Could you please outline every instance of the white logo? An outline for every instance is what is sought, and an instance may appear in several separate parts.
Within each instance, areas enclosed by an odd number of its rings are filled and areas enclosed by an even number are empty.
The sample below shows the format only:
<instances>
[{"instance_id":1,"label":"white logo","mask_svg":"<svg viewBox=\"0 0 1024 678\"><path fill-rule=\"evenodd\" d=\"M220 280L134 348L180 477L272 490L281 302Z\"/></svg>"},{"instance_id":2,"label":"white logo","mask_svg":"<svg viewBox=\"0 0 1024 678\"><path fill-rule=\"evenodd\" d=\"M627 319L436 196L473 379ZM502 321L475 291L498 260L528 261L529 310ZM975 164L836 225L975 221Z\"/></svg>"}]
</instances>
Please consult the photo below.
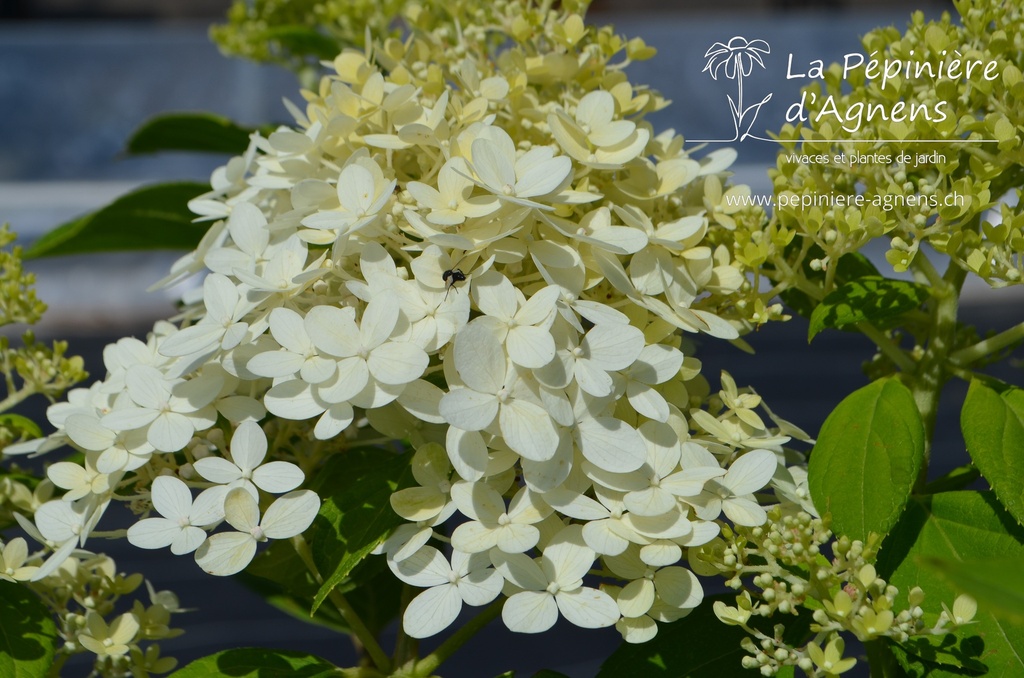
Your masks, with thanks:
<instances>
[{"instance_id":1,"label":"white logo","mask_svg":"<svg viewBox=\"0 0 1024 678\"><path fill-rule=\"evenodd\" d=\"M726 43L716 42L707 50L705 57L707 61L703 71L710 73L713 79L717 80L719 73L724 73L725 78L737 81L737 97L734 101L731 95L727 96L734 124L734 135L731 139L707 140L726 143L740 141L750 138L772 141L755 135L750 131L762 106L772 98L772 93L768 94L757 103L745 107L743 79L751 74L755 64L765 69L762 56L770 53L770 46L765 40L757 39L749 41L741 36L735 36Z\"/></svg>"}]
</instances>

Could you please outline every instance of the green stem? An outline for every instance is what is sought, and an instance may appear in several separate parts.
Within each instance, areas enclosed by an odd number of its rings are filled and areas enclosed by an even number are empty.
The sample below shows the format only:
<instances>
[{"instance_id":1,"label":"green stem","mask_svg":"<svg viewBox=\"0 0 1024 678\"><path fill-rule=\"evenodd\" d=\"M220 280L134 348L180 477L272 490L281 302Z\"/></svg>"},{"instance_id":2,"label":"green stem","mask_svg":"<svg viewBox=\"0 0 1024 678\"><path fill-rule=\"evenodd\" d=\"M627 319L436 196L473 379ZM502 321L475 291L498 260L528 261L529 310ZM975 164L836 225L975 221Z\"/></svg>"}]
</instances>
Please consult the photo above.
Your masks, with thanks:
<instances>
[{"instance_id":1,"label":"green stem","mask_svg":"<svg viewBox=\"0 0 1024 678\"><path fill-rule=\"evenodd\" d=\"M930 285L934 287L940 287L944 285L944 281L942 277L923 253L919 251L913 260L912 265L916 270L921 272L925 277Z\"/></svg>"},{"instance_id":2,"label":"green stem","mask_svg":"<svg viewBox=\"0 0 1024 678\"><path fill-rule=\"evenodd\" d=\"M900 678L905 675L892 652L886 644L886 640L878 639L864 643L872 678Z\"/></svg>"},{"instance_id":3,"label":"green stem","mask_svg":"<svg viewBox=\"0 0 1024 678\"><path fill-rule=\"evenodd\" d=\"M405 633L404 628L400 623L393 656L393 666L402 666L417 656L418 648L418 641ZM403 583L400 603L399 618L401 619L406 609L418 591L409 585Z\"/></svg>"},{"instance_id":4,"label":"green stem","mask_svg":"<svg viewBox=\"0 0 1024 678\"><path fill-rule=\"evenodd\" d=\"M1024 322L1023 322L988 338L980 341L973 345L957 351L949 355L949 360L953 363L960 366L966 366L1007 347L1024 340Z\"/></svg>"},{"instance_id":5,"label":"green stem","mask_svg":"<svg viewBox=\"0 0 1024 678\"><path fill-rule=\"evenodd\" d=\"M912 373L917 369L917 365L912 358L908 355L893 341L883 332L867 322L861 322L856 325L859 331L875 343L879 350L904 372Z\"/></svg>"},{"instance_id":6,"label":"green stem","mask_svg":"<svg viewBox=\"0 0 1024 678\"><path fill-rule=\"evenodd\" d=\"M62 672L62 668L70 656L67 652L59 652L55 657L50 667L47 675L52 678L59 678Z\"/></svg>"},{"instance_id":7,"label":"green stem","mask_svg":"<svg viewBox=\"0 0 1024 678\"><path fill-rule=\"evenodd\" d=\"M946 367L949 354L954 344L957 322L958 305L961 288L966 277L966 271L951 261L938 286L933 287L930 330L927 348L910 380L910 386L924 425L925 437L925 450L920 474L914 492L921 492L925 487L941 392L950 375Z\"/></svg>"},{"instance_id":8,"label":"green stem","mask_svg":"<svg viewBox=\"0 0 1024 678\"><path fill-rule=\"evenodd\" d=\"M5 412L36 393L36 390L25 387L17 391L12 392L9 396L0 401L0 412Z\"/></svg>"},{"instance_id":9,"label":"green stem","mask_svg":"<svg viewBox=\"0 0 1024 678\"><path fill-rule=\"evenodd\" d=\"M429 655L420 660L415 666L414 675L422 677L430 676L438 666L454 653L466 642L480 630L500 614L505 599L499 599L492 603L479 614L460 628Z\"/></svg>"},{"instance_id":10,"label":"green stem","mask_svg":"<svg viewBox=\"0 0 1024 678\"><path fill-rule=\"evenodd\" d=\"M350 628L353 634L369 655L376 668L385 673L390 673L392 663L374 636L345 597L336 589L332 589L328 596ZM323 580L313 560L312 554L308 544L300 534L292 538L292 545L318 584L323 585Z\"/></svg>"}]
</instances>

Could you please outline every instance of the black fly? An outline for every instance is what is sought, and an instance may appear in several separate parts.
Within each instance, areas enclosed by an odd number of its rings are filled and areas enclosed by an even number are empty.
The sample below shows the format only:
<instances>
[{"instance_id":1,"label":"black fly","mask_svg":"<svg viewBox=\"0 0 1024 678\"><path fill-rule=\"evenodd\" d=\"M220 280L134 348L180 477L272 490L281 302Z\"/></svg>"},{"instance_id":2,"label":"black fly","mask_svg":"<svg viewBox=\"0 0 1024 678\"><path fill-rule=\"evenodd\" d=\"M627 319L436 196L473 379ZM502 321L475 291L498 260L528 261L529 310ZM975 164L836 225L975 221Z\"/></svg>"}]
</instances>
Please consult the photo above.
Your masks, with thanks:
<instances>
[{"instance_id":1,"label":"black fly","mask_svg":"<svg viewBox=\"0 0 1024 678\"><path fill-rule=\"evenodd\" d=\"M447 288L444 300L447 299L448 294L455 285L460 282L463 282L467 279L465 274L460 268L454 268L443 271L442 279L446 284Z\"/></svg>"}]
</instances>

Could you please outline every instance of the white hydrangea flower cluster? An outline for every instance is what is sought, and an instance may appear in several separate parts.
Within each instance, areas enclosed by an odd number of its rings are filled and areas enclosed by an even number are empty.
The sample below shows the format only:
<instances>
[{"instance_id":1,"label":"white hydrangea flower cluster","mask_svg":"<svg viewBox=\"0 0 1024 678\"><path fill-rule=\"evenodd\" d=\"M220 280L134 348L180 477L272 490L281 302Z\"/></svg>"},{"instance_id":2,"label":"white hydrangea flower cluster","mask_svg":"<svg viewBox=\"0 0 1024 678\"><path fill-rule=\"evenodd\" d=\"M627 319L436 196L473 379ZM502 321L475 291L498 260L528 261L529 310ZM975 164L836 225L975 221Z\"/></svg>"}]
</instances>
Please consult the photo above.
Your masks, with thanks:
<instances>
[{"instance_id":1,"label":"white hydrangea flower cluster","mask_svg":"<svg viewBox=\"0 0 1024 678\"><path fill-rule=\"evenodd\" d=\"M692 159L674 132L654 135L642 115L666 104L657 94L629 83L614 55L645 51L562 10L541 17L543 31L520 25L515 4L495 3L485 20L462 26L457 39L445 24L361 51L340 54L303 109L291 105L296 124L253 139L247 153L213 174L211 191L190 204L211 226L199 247L176 263L165 285L207 271L201 295L187 300L178 325L160 322L145 342L126 338L106 349L107 378L49 410L58 432L36 450L67 441L85 453L84 462L52 465L49 478L68 493L39 507L35 526L53 554L33 576L48 576L89 536L111 500L129 499L144 518L127 531L133 545L189 553L211 574L231 575L249 564L260 542L302 534L318 513L319 497L300 487L325 456L377 437L410 442L417 485L395 493L391 505L406 521L382 546L396 577L426 589L407 607L404 630L417 638L440 632L466 605L483 605L504 594L503 620L513 631L542 632L561 616L582 627L616 626L631 643L653 637L657 622L680 618L702 601L701 585L684 563L687 550L715 539L723 520L754 527L767 519L757 494L773 482L791 505L808 504L798 476L782 467L784 436L753 412L760 399L727 380L714 413L700 409L699 364L680 350L683 331L730 339L771 314L726 246L715 244L716 215L731 151ZM587 583L589 573L626 581L614 596ZM304 455L286 441L312 438L316 454ZM427 543L450 542L450 556Z\"/></svg>"}]
</instances>

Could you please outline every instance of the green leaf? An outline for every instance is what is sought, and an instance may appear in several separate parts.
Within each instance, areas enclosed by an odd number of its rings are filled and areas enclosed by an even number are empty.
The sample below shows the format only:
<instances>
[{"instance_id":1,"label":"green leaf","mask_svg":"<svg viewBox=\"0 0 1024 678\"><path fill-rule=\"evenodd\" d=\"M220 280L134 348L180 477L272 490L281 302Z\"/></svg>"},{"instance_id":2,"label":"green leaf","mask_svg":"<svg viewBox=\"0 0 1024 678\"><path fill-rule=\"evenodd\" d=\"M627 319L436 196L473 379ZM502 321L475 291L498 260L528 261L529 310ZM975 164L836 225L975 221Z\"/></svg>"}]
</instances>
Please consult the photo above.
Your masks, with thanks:
<instances>
[{"instance_id":1,"label":"green leaf","mask_svg":"<svg viewBox=\"0 0 1024 678\"><path fill-rule=\"evenodd\" d=\"M1003 559L960 561L933 557L923 556L919 558L921 564L934 570L936 574L946 580L957 590L974 598L980 608L987 610L997 617L1017 625L1024 624L1024 582L1019 575L1020 561Z\"/></svg>"},{"instance_id":2,"label":"green leaf","mask_svg":"<svg viewBox=\"0 0 1024 678\"><path fill-rule=\"evenodd\" d=\"M138 189L119 198L106 207L61 225L36 241L24 254L29 258L83 253L159 249L189 250L196 246L208 228L208 223L193 223L194 216L187 207L188 201L209 190L209 185L186 182L153 185Z\"/></svg>"},{"instance_id":3,"label":"green leaf","mask_svg":"<svg viewBox=\"0 0 1024 678\"><path fill-rule=\"evenodd\" d=\"M32 678L48 676L58 640L56 627L50 611L38 597L24 585L0 580L0 678Z\"/></svg>"},{"instance_id":4,"label":"green leaf","mask_svg":"<svg viewBox=\"0 0 1024 678\"><path fill-rule=\"evenodd\" d=\"M840 257L837 264L834 283L840 285L855 279L867 276L880 276L879 272L866 256L852 251ZM818 303L805 293L795 288L790 288L781 293L781 297L784 302L801 316L809 318ZM812 259L825 257L825 253L819 246L815 245L810 248L802 267L804 278L820 285L824 283L826 276L825 271L812 269L809 264ZM786 254L787 258L796 256L801 246L796 240L787 247Z\"/></svg>"},{"instance_id":5,"label":"green leaf","mask_svg":"<svg viewBox=\"0 0 1024 678\"><path fill-rule=\"evenodd\" d=\"M946 561L1014 560L1018 563L1024 561L1024 531L1000 505L992 492L962 491L915 497L883 545L877 564L880 576L890 580L904 595L917 585L926 592L924 624L935 624L942 602L950 607L958 594L956 587L933 569L919 566L919 559L937 558ZM964 668L976 672L988 671L991 676L1024 676L1024 659L1019 648L1024 648L1024 627L1000 619L980 606L975 623L964 627L954 634L915 638L901 645L911 654L932 663Z\"/></svg>"},{"instance_id":6,"label":"green leaf","mask_svg":"<svg viewBox=\"0 0 1024 678\"><path fill-rule=\"evenodd\" d=\"M901 669L905 678L952 678L960 676L978 676L986 673L983 668L970 669L929 661L911 653L905 648L893 641L887 641L888 648L896 659Z\"/></svg>"},{"instance_id":7,"label":"green leaf","mask_svg":"<svg viewBox=\"0 0 1024 678\"><path fill-rule=\"evenodd\" d=\"M810 493L819 512L832 514L834 532L865 541L870 533L885 535L896 522L906 503L923 464L924 446L924 428L912 394L908 388L894 378L885 378L871 383L846 397L826 419L810 456L808 478Z\"/></svg>"},{"instance_id":8,"label":"green leaf","mask_svg":"<svg viewBox=\"0 0 1024 678\"><path fill-rule=\"evenodd\" d=\"M251 130L242 127L225 117L209 113L168 113L152 117L135 130L126 145L126 152L133 154L144 154L165 151L192 151L241 155L247 150Z\"/></svg>"},{"instance_id":9,"label":"green leaf","mask_svg":"<svg viewBox=\"0 0 1024 678\"><path fill-rule=\"evenodd\" d=\"M827 295L811 314L808 335L809 342L820 332L827 328L841 328L867 321L882 326L906 313L919 307L929 295L927 287L906 281L894 280L877 276L865 276L843 284Z\"/></svg>"},{"instance_id":10,"label":"green leaf","mask_svg":"<svg viewBox=\"0 0 1024 678\"><path fill-rule=\"evenodd\" d=\"M36 422L26 417L16 414L4 414L0 416L0 426L9 430L15 433L15 439L24 435L25 439L34 439L43 436L42 430Z\"/></svg>"},{"instance_id":11,"label":"green leaf","mask_svg":"<svg viewBox=\"0 0 1024 678\"><path fill-rule=\"evenodd\" d=\"M988 383L975 378L970 385L961 414L961 426L965 442L972 459L982 474L988 481L1001 503L1016 519L1018 523L1024 523L1024 390L992 380Z\"/></svg>"},{"instance_id":12,"label":"green leaf","mask_svg":"<svg viewBox=\"0 0 1024 678\"><path fill-rule=\"evenodd\" d=\"M267 42L275 42L292 54L300 56L312 56L319 60L333 60L344 47L339 41L326 35L311 27L296 24L294 25L276 26L268 29L262 33L262 39Z\"/></svg>"},{"instance_id":13,"label":"green leaf","mask_svg":"<svg viewBox=\"0 0 1024 678\"><path fill-rule=\"evenodd\" d=\"M741 667L742 658L749 655L741 648L740 641L751 636L740 627L724 625L712 611L716 600L735 606L735 595L724 595L709 596L685 618L666 624L659 624L658 635L650 641L640 644L622 644L602 665L597 678L711 678L749 678L758 674ZM770 619L751 619L750 625L772 635L773 624L782 623L787 627L784 637L789 644L802 645L808 633L810 616L779 615ZM779 676L793 676L792 669L780 671Z\"/></svg>"},{"instance_id":14,"label":"green leaf","mask_svg":"<svg viewBox=\"0 0 1024 678\"><path fill-rule=\"evenodd\" d=\"M240 648L220 652L194 661L183 668L171 674L169 678L206 678L227 676L236 677L267 678L314 678L343 675L341 670L320 657L302 652L264 649L265 648Z\"/></svg>"},{"instance_id":15,"label":"green leaf","mask_svg":"<svg viewBox=\"0 0 1024 678\"><path fill-rule=\"evenodd\" d=\"M316 611L332 590L345 582L354 568L396 527L404 522L390 507L390 496L399 489L409 486L412 482L410 455L397 455L381 449L358 449L339 454L330 459L311 486L324 499L319 513L313 525L314 531L310 539L314 560L325 581L314 598L312 612Z\"/></svg>"}]
</instances>

